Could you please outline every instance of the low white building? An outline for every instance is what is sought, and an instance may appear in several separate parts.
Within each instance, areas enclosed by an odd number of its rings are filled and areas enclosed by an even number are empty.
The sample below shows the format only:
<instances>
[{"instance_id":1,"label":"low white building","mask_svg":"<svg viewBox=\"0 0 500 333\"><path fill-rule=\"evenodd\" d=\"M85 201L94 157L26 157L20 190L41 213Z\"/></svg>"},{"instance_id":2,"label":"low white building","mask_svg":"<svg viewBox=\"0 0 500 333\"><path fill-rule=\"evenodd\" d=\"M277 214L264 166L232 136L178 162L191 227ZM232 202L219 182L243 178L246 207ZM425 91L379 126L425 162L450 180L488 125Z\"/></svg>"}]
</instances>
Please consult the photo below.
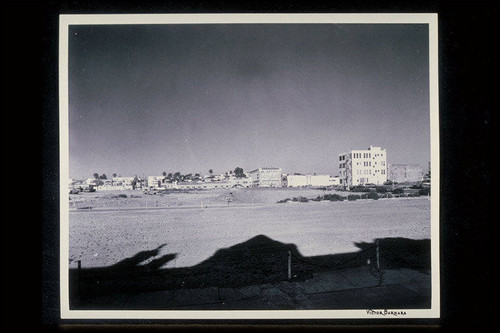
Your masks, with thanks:
<instances>
[{"instance_id":1,"label":"low white building","mask_svg":"<svg viewBox=\"0 0 500 333\"><path fill-rule=\"evenodd\" d=\"M247 187L252 187L253 183L251 178L249 177L238 177L232 176L226 179L226 181L234 187L235 186Z\"/></svg>"},{"instance_id":2,"label":"low white building","mask_svg":"<svg viewBox=\"0 0 500 333\"><path fill-rule=\"evenodd\" d=\"M147 179L147 184L148 188L157 188L161 187L162 182L165 177L163 176L148 176Z\"/></svg>"},{"instance_id":3,"label":"low white building","mask_svg":"<svg viewBox=\"0 0 500 333\"><path fill-rule=\"evenodd\" d=\"M266 187L282 187L282 169L274 167L266 167L264 168L259 168L255 170L249 172L250 178L251 176L253 186Z\"/></svg>"},{"instance_id":4,"label":"low white building","mask_svg":"<svg viewBox=\"0 0 500 333\"><path fill-rule=\"evenodd\" d=\"M227 189L235 187L252 187L252 178L245 178L229 177L224 180L220 181L215 180L201 181L196 181L170 182L163 181L159 187L160 188L164 189L185 190L199 190L222 189ZM153 187L153 189L158 189L158 187Z\"/></svg>"},{"instance_id":5,"label":"low white building","mask_svg":"<svg viewBox=\"0 0 500 333\"><path fill-rule=\"evenodd\" d=\"M115 177L111 180L113 181L113 185L118 186L132 186L132 185L134 178L135 177Z\"/></svg>"},{"instance_id":6,"label":"low white building","mask_svg":"<svg viewBox=\"0 0 500 333\"><path fill-rule=\"evenodd\" d=\"M220 181L198 182L182 182L176 183L170 188L174 189L185 190L200 190L223 189L228 189L236 187L252 187L251 178L243 178L237 179Z\"/></svg>"},{"instance_id":7,"label":"low white building","mask_svg":"<svg viewBox=\"0 0 500 333\"><path fill-rule=\"evenodd\" d=\"M336 186L340 184L340 180L339 177L333 177L329 175L287 175L286 180L286 187L303 187L308 186L315 187L332 186Z\"/></svg>"},{"instance_id":8,"label":"low white building","mask_svg":"<svg viewBox=\"0 0 500 333\"><path fill-rule=\"evenodd\" d=\"M285 186L288 187L304 187L309 185L308 179L308 175L287 175L285 178Z\"/></svg>"},{"instance_id":9,"label":"low white building","mask_svg":"<svg viewBox=\"0 0 500 333\"><path fill-rule=\"evenodd\" d=\"M424 171L422 166L417 164L389 164L389 180L400 183L417 182L422 182L424 178Z\"/></svg>"},{"instance_id":10,"label":"low white building","mask_svg":"<svg viewBox=\"0 0 500 333\"><path fill-rule=\"evenodd\" d=\"M327 186L331 186L338 185L339 183L339 178L337 177L333 177L329 175L311 175L310 178L310 182L311 186L320 186L318 187Z\"/></svg>"}]
</instances>

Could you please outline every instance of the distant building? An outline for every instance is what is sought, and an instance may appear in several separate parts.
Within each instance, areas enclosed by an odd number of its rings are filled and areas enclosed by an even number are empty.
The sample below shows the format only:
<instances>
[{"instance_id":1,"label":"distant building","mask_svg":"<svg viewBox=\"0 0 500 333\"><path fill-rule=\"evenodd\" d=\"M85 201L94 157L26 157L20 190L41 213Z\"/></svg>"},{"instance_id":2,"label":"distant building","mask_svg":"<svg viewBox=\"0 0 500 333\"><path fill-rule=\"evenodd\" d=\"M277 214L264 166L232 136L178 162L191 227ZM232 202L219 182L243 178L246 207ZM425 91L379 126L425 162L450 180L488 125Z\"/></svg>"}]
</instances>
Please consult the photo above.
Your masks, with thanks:
<instances>
[{"instance_id":1,"label":"distant building","mask_svg":"<svg viewBox=\"0 0 500 333\"><path fill-rule=\"evenodd\" d=\"M339 184L339 178L337 177L333 177L329 175L311 175L310 178L310 182L311 186L334 186Z\"/></svg>"},{"instance_id":2,"label":"distant building","mask_svg":"<svg viewBox=\"0 0 500 333\"><path fill-rule=\"evenodd\" d=\"M266 187L282 187L282 168L266 167L264 168L260 168L249 172L250 178L251 176L253 186Z\"/></svg>"},{"instance_id":3,"label":"distant building","mask_svg":"<svg viewBox=\"0 0 500 333\"><path fill-rule=\"evenodd\" d=\"M304 187L309 185L308 179L308 175L287 175L283 178L284 186L289 187Z\"/></svg>"},{"instance_id":4,"label":"distant building","mask_svg":"<svg viewBox=\"0 0 500 333\"><path fill-rule=\"evenodd\" d=\"M163 179L166 178L163 176L148 176L147 179L147 184L148 188L157 188L161 187Z\"/></svg>"},{"instance_id":5,"label":"distant building","mask_svg":"<svg viewBox=\"0 0 500 333\"><path fill-rule=\"evenodd\" d=\"M340 184L339 177L333 177L329 175L286 175L286 181L285 186L290 187L301 187L310 186L314 187L329 186L335 186Z\"/></svg>"},{"instance_id":6,"label":"distant building","mask_svg":"<svg viewBox=\"0 0 500 333\"><path fill-rule=\"evenodd\" d=\"M387 159L386 150L379 147L370 146L367 150L353 150L339 155L339 169L340 185L341 185L347 188L354 186L370 184L380 185L387 181Z\"/></svg>"},{"instance_id":7,"label":"distant building","mask_svg":"<svg viewBox=\"0 0 500 333\"><path fill-rule=\"evenodd\" d=\"M400 183L419 182L423 181L424 177L424 171L422 166L417 164L389 164L389 180Z\"/></svg>"},{"instance_id":8,"label":"distant building","mask_svg":"<svg viewBox=\"0 0 500 333\"><path fill-rule=\"evenodd\" d=\"M114 177L112 180L114 185L117 186L132 186L132 185L134 178L135 177Z\"/></svg>"},{"instance_id":9,"label":"distant building","mask_svg":"<svg viewBox=\"0 0 500 333\"><path fill-rule=\"evenodd\" d=\"M247 188L252 186L252 179L249 177L240 177L230 176L226 181L234 187L234 186L247 187Z\"/></svg>"}]
</instances>

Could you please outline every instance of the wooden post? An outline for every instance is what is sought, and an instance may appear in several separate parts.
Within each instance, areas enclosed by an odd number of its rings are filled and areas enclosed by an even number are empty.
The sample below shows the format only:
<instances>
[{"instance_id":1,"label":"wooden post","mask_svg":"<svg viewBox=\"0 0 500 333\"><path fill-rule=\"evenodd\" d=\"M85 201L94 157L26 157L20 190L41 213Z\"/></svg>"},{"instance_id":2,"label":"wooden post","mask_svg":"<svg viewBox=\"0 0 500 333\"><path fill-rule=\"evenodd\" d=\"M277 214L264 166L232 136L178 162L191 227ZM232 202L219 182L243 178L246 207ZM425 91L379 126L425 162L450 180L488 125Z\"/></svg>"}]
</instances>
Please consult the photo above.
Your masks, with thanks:
<instances>
[{"instance_id":1,"label":"wooden post","mask_svg":"<svg viewBox=\"0 0 500 333\"><path fill-rule=\"evenodd\" d=\"M288 254L288 280L291 280L291 252L289 249Z\"/></svg>"},{"instance_id":2,"label":"wooden post","mask_svg":"<svg viewBox=\"0 0 500 333\"><path fill-rule=\"evenodd\" d=\"M377 265L377 269L380 270L380 261L379 240L376 240L376 255Z\"/></svg>"},{"instance_id":3,"label":"wooden post","mask_svg":"<svg viewBox=\"0 0 500 333\"><path fill-rule=\"evenodd\" d=\"M81 300L82 295L81 286L81 260L79 260L77 261L78 265L78 271L77 269L78 275L77 274L78 283L78 298L80 302Z\"/></svg>"}]
</instances>

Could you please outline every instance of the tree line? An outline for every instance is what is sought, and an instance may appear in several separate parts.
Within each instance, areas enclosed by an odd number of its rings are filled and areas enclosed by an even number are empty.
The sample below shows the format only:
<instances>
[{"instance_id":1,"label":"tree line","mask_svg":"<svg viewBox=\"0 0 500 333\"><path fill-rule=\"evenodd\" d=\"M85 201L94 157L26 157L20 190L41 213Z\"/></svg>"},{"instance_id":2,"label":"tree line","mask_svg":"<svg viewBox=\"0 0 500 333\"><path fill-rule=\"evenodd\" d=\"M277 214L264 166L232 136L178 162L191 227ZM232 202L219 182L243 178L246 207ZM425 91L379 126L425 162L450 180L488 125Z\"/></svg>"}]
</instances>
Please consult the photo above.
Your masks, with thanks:
<instances>
[{"instance_id":1,"label":"tree line","mask_svg":"<svg viewBox=\"0 0 500 333\"><path fill-rule=\"evenodd\" d=\"M181 172L169 173L163 170L162 174L164 178L164 181L169 182L194 181L198 180L202 180L203 178L199 173L191 174L193 173L183 174ZM233 175L238 178L244 178L245 176L243 168L237 167L233 170L229 171L229 175ZM94 173L93 175L98 185L102 185L104 180L108 179L106 174L102 174ZM209 177L213 178L213 169L208 169ZM140 180L135 175L133 183L136 183ZM117 173L113 173L113 178L117 177Z\"/></svg>"},{"instance_id":2,"label":"tree line","mask_svg":"<svg viewBox=\"0 0 500 333\"><path fill-rule=\"evenodd\" d=\"M186 174L182 174L179 172L172 173L168 173L164 170L162 174L163 176L165 181L170 182L188 181L191 180L191 181L202 180L203 178L199 173L195 173L194 176L192 173ZM238 178L244 178L245 176L243 168L239 167L235 167L234 171L229 171L229 175L233 175ZM209 178L214 178L212 169L209 169L208 173L209 173L208 179Z\"/></svg>"}]
</instances>

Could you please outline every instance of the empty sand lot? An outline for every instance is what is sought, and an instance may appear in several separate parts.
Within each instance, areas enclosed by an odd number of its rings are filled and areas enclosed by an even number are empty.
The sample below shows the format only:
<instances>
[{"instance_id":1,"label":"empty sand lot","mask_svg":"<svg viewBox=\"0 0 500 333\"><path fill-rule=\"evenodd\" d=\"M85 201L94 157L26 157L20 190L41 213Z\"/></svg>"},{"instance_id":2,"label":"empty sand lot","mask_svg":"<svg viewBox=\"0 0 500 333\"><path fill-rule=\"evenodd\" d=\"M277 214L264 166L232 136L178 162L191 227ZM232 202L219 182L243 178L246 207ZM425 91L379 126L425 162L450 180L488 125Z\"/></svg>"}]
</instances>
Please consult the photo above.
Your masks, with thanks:
<instances>
[{"instance_id":1,"label":"empty sand lot","mask_svg":"<svg viewBox=\"0 0 500 333\"><path fill-rule=\"evenodd\" d=\"M103 267L113 265L140 252L159 248L156 258L169 253L176 254L175 259L166 263L162 268L185 267L193 266L211 257L218 249L227 248L246 241L257 235L263 235L282 243L293 243L304 257L358 251L355 242L372 242L375 238L401 237L412 239L430 239L430 202L427 197L334 202L326 201L301 203L295 202L277 203L278 200L302 196L312 199L326 192L314 189L253 189L197 191L159 195L146 195L139 191L101 192L70 195L69 231L69 255L70 267L76 267L76 262L81 261L82 267ZM141 264L146 264L156 257L152 257Z\"/></svg>"}]
</instances>

